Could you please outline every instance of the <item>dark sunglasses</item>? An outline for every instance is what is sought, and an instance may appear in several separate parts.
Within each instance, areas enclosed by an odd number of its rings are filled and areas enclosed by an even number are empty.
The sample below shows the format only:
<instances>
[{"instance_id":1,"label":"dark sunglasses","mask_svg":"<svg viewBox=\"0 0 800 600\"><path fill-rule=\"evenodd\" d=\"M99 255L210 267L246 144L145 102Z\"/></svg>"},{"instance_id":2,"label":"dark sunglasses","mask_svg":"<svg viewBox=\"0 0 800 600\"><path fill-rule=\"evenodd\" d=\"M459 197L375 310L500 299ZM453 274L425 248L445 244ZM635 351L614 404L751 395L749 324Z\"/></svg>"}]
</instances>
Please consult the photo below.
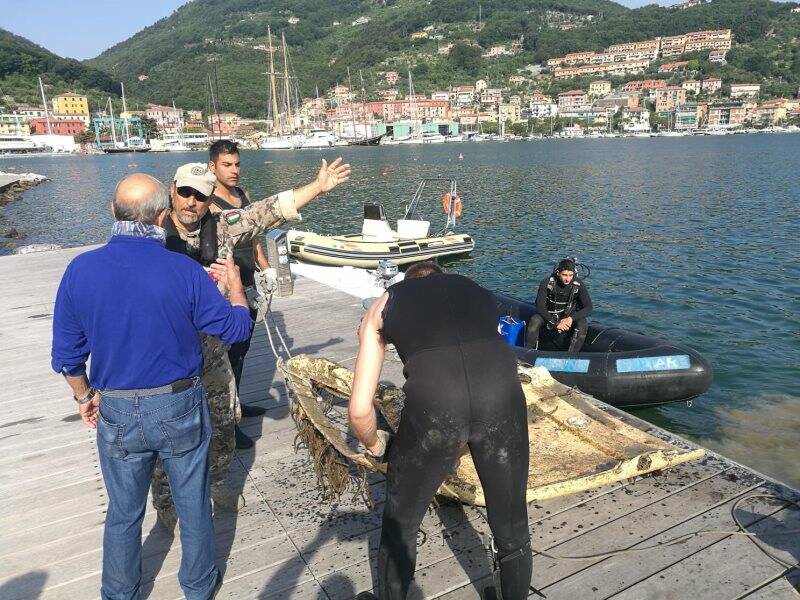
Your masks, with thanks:
<instances>
[{"instance_id":1,"label":"dark sunglasses","mask_svg":"<svg viewBox=\"0 0 800 600\"><path fill-rule=\"evenodd\" d=\"M184 198L188 198L192 196L199 202L206 202L209 197L205 195L193 188L189 186L182 186L177 188L178 195Z\"/></svg>"}]
</instances>

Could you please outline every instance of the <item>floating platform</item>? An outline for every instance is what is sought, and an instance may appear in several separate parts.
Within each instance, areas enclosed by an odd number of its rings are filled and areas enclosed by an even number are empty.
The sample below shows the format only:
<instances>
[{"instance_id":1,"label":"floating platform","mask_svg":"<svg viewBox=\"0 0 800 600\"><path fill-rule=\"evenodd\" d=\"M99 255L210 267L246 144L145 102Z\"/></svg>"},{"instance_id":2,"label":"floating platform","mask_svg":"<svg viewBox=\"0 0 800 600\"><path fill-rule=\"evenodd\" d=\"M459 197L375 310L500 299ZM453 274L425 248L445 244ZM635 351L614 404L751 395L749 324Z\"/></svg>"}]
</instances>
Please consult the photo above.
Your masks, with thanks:
<instances>
[{"instance_id":1,"label":"floating platform","mask_svg":"<svg viewBox=\"0 0 800 600\"><path fill-rule=\"evenodd\" d=\"M77 248L0 258L0 278L7 283L0 292L0 487L0 600L37 598L79 600L98 598L106 500L92 432L81 423L65 382L49 368L53 302L59 279L70 258L89 248ZM226 581L218 598L349 599L373 585L384 486L380 474L369 477L375 509L349 497L334 505L318 502L315 477L306 452L294 452L295 427L289 415L286 393L261 327L257 327L242 380L242 402L266 407L266 416L243 420L242 429L256 440L255 449L237 452L229 482L245 496L248 505L237 513L221 512L215 515L218 560ZM661 473L529 504L529 520L534 547L554 556L584 555L647 546L699 530L737 530L730 512L736 502L752 494L771 494L797 499L800 493L708 450L703 460L684 463ZM796 599L800 573L768 558L747 536L703 535L660 550L579 561L534 556L534 584L549 600L597 598ZM489 582L490 564L480 537L489 530L481 508L444 502L423 520L426 537L419 550L416 579L410 598L479 599ZM356 328L363 313L360 299L299 276L293 296L273 300L274 319L293 353L323 356L352 367L357 349ZM778 534L800 528L800 510L779 501L760 498L740 503L736 514L762 545L790 565L800 561L800 536ZM143 588L145 597L169 600L183 598L176 578L181 542L156 525L155 514L149 507L144 521ZM599 401L595 407L645 432L691 451L697 446ZM401 363L389 360L381 379L402 384Z\"/></svg>"}]
</instances>

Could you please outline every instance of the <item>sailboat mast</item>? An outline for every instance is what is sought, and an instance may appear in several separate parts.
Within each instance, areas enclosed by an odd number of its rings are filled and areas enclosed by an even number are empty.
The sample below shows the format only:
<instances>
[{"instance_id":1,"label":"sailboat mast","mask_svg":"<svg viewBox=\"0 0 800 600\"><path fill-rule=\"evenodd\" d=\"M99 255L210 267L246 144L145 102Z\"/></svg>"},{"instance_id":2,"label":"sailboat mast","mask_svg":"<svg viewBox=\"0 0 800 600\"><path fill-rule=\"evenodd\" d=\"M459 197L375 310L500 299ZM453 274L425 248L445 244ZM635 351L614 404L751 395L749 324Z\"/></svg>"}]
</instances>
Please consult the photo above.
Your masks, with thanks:
<instances>
[{"instance_id":1,"label":"sailboat mast","mask_svg":"<svg viewBox=\"0 0 800 600\"><path fill-rule=\"evenodd\" d=\"M291 107L291 102L290 81L288 61L287 50L285 39L285 34L281 32L283 52L284 68L284 82L286 107L287 121L289 128L289 132L294 131L294 125Z\"/></svg>"},{"instance_id":2,"label":"sailboat mast","mask_svg":"<svg viewBox=\"0 0 800 600\"><path fill-rule=\"evenodd\" d=\"M210 74L209 73L208 78L210 99L212 112L209 116L211 127L212 136L213 136L214 122L214 115L216 117L219 139L221 139L221 126L218 112L216 106L216 101L214 95L214 90Z\"/></svg>"},{"instance_id":3,"label":"sailboat mast","mask_svg":"<svg viewBox=\"0 0 800 600\"><path fill-rule=\"evenodd\" d=\"M412 124L414 128L415 132L411 137L419 137L422 133L421 122L418 117L418 109L415 96L411 72L408 70L410 108Z\"/></svg>"},{"instance_id":4,"label":"sailboat mast","mask_svg":"<svg viewBox=\"0 0 800 600\"><path fill-rule=\"evenodd\" d=\"M316 103L314 113L314 123L315 127L318 127L318 121L317 117L320 107L320 101L319 94L318 85L315 85Z\"/></svg>"},{"instance_id":5,"label":"sailboat mast","mask_svg":"<svg viewBox=\"0 0 800 600\"><path fill-rule=\"evenodd\" d=\"M120 83L121 87L122 100L123 114L126 115L122 117L124 128L125 139L124 140L125 145L130 145L130 134L128 124L127 115L126 98L125 100L124 83L122 82Z\"/></svg>"},{"instance_id":6,"label":"sailboat mast","mask_svg":"<svg viewBox=\"0 0 800 600\"><path fill-rule=\"evenodd\" d=\"M178 123L179 135L179 142L182 147L184 145L183 136L183 115L181 110ZM177 112L176 105L173 99L172 105L175 112Z\"/></svg>"},{"instance_id":7,"label":"sailboat mast","mask_svg":"<svg viewBox=\"0 0 800 600\"><path fill-rule=\"evenodd\" d=\"M115 125L115 121L113 113L113 106L110 96L108 100L109 109L111 122L112 144L114 146L116 146L116 138Z\"/></svg>"},{"instance_id":8,"label":"sailboat mast","mask_svg":"<svg viewBox=\"0 0 800 600\"><path fill-rule=\"evenodd\" d=\"M47 104L43 88L41 77L39 77L38 80L42 98L46 120L48 132L49 135L52 135L52 132L50 120Z\"/></svg>"},{"instance_id":9,"label":"sailboat mast","mask_svg":"<svg viewBox=\"0 0 800 600\"><path fill-rule=\"evenodd\" d=\"M272 42L271 30L268 25L268 41L269 63L269 76L271 100L272 118L272 130L274 134L278 129L282 135L283 133L283 128L280 120L277 99L277 89L275 76L274 57L274 48ZM275 126L277 121L278 127Z\"/></svg>"},{"instance_id":10,"label":"sailboat mast","mask_svg":"<svg viewBox=\"0 0 800 600\"><path fill-rule=\"evenodd\" d=\"M356 124L354 106L353 101L352 86L351 75L350 70L348 65L347 69L348 81L348 94L350 97L349 104L348 102L351 115L351 120L353 132L353 137L356 138Z\"/></svg>"},{"instance_id":11,"label":"sailboat mast","mask_svg":"<svg viewBox=\"0 0 800 600\"><path fill-rule=\"evenodd\" d=\"M366 140L369 136L367 128L366 115L365 90L364 80L361 69L359 71L359 75L361 86L361 110L364 128L364 136Z\"/></svg>"}]
</instances>

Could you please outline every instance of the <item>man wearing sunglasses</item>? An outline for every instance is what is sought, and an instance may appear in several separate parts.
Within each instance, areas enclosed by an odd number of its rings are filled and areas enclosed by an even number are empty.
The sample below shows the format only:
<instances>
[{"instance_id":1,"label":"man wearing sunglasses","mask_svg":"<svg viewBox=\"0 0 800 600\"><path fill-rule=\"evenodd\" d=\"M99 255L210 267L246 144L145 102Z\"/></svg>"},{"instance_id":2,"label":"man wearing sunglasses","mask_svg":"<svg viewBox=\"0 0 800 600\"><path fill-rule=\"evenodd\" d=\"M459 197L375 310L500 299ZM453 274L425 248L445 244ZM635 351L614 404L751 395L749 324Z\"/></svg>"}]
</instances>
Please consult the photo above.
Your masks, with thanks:
<instances>
[{"instance_id":1,"label":"man wearing sunglasses","mask_svg":"<svg viewBox=\"0 0 800 600\"><path fill-rule=\"evenodd\" d=\"M227 210L214 216L208 209L216 181L215 175L203 163L189 163L178 168L170 191L172 206L170 217L165 219L166 245L168 249L188 255L207 267L236 246L253 242L260 234L298 216L299 209L349 179L350 167L339 158L329 165L324 159L315 180L304 186L256 201L239 210ZM224 486L235 447L235 425L240 416L236 380L227 353L228 347L212 336L203 336L202 345L204 360L202 380L207 393L212 425L212 435L209 453L211 492L215 505L232 510L238 509L243 499ZM166 476L158 463L152 481L153 504L157 510L159 520L169 531L174 529L176 517Z\"/></svg>"}]
</instances>

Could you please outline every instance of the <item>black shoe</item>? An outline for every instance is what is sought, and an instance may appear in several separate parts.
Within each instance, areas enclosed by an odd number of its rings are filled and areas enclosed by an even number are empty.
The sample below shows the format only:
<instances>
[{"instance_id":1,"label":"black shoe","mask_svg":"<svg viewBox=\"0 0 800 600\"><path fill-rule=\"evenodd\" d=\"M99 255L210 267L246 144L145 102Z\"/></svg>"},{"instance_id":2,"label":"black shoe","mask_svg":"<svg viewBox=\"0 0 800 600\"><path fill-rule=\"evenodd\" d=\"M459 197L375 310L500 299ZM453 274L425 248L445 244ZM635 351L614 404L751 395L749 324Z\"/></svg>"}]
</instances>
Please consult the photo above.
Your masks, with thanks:
<instances>
[{"instance_id":1,"label":"black shoe","mask_svg":"<svg viewBox=\"0 0 800 600\"><path fill-rule=\"evenodd\" d=\"M235 441L236 449L250 449L254 447L254 442L251 438L244 434L237 425L235 428Z\"/></svg>"},{"instance_id":2,"label":"black shoe","mask_svg":"<svg viewBox=\"0 0 800 600\"><path fill-rule=\"evenodd\" d=\"M260 406L252 406L244 404L240 404L241 414L242 417L250 417L261 416L266 413L266 409Z\"/></svg>"},{"instance_id":3,"label":"black shoe","mask_svg":"<svg viewBox=\"0 0 800 600\"><path fill-rule=\"evenodd\" d=\"M373 593L368 591L366 591L359 593L355 598L355 600L378 600L378 597L374 594Z\"/></svg>"}]
</instances>

